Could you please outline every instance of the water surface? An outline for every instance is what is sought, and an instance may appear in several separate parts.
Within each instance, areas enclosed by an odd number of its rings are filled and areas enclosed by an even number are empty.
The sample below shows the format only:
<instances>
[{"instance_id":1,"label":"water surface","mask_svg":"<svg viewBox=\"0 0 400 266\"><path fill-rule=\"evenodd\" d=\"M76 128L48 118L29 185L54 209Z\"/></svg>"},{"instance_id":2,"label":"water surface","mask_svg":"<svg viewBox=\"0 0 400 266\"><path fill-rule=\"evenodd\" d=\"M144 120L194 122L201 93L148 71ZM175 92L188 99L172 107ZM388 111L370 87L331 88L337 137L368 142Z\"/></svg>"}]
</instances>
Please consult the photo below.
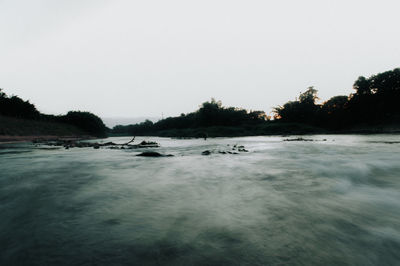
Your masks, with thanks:
<instances>
[{"instance_id":1,"label":"water surface","mask_svg":"<svg viewBox=\"0 0 400 266\"><path fill-rule=\"evenodd\" d=\"M85 148L59 149L28 144L0 145L0 265L400 265L400 135L343 136L325 136L308 136L313 142L286 142L284 137L259 137L182 140L162 138L144 138L161 143L161 148L152 149L175 157L150 158L136 157L141 150L118 150ZM237 154L219 154L218 151L229 151L235 144L244 145L249 152ZM111 138L115 142L127 142L130 138ZM200 155L203 150L214 151L210 156Z\"/></svg>"}]
</instances>

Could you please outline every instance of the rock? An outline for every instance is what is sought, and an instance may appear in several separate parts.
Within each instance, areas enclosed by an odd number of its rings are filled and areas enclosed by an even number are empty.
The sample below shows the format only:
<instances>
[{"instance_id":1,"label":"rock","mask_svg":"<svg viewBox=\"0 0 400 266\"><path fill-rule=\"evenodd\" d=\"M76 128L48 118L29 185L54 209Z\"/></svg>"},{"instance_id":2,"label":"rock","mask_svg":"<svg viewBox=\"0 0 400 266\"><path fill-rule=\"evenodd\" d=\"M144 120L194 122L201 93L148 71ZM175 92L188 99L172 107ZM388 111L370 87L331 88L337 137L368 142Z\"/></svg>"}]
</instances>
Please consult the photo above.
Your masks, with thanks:
<instances>
[{"instance_id":1,"label":"rock","mask_svg":"<svg viewBox=\"0 0 400 266\"><path fill-rule=\"evenodd\" d=\"M98 144L94 144L93 147L95 149L99 149L100 147L100 145Z\"/></svg>"},{"instance_id":2,"label":"rock","mask_svg":"<svg viewBox=\"0 0 400 266\"><path fill-rule=\"evenodd\" d=\"M158 145L158 143L150 141L144 141L146 140L142 141L139 145Z\"/></svg>"},{"instance_id":3,"label":"rock","mask_svg":"<svg viewBox=\"0 0 400 266\"><path fill-rule=\"evenodd\" d=\"M143 141L137 145L129 145L130 147L135 148L156 148L161 146L156 142L148 141Z\"/></svg>"},{"instance_id":4,"label":"rock","mask_svg":"<svg viewBox=\"0 0 400 266\"><path fill-rule=\"evenodd\" d=\"M300 137L299 138L287 139L282 140L285 141L290 141L288 142L293 141L315 141L312 139L307 139Z\"/></svg>"},{"instance_id":5,"label":"rock","mask_svg":"<svg viewBox=\"0 0 400 266\"><path fill-rule=\"evenodd\" d=\"M101 145L104 146L113 146L118 145L112 142L107 142Z\"/></svg>"},{"instance_id":6,"label":"rock","mask_svg":"<svg viewBox=\"0 0 400 266\"><path fill-rule=\"evenodd\" d=\"M203 150L202 155L210 155L211 153L211 151L207 150L205 151L204 152Z\"/></svg>"},{"instance_id":7,"label":"rock","mask_svg":"<svg viewBox=\"0 0 400 266\"><path fill-rule=\"evenodd\" d=\"M149 151L145 152L143 152L139 154L135 155L137 156L146 157L170 157L174 156L170 154L164 155L157 152Z\"/></svg>"}]
</instances>

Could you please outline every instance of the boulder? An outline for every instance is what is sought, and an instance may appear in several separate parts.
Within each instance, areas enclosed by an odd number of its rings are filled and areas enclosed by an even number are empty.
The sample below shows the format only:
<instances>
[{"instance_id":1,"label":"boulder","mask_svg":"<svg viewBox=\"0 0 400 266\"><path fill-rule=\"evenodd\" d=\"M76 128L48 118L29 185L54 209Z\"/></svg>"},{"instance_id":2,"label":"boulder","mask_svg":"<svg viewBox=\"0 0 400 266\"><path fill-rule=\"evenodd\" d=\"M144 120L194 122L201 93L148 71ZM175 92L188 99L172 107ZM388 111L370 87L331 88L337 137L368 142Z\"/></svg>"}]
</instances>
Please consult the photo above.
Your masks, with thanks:
<instances>
[{"instance_id":1,"label":"boulder","mask_svg":"<svg viewBox=\"0 0 400 266\"><path fill-rule=\"evenodd\" d=\"M157 152L151 151L146 151L148 152L143 152L139 154L135 155L137 156L146 157L170 157L174 155L169 154L165 155Z\"/></svg>"}]
</instances>

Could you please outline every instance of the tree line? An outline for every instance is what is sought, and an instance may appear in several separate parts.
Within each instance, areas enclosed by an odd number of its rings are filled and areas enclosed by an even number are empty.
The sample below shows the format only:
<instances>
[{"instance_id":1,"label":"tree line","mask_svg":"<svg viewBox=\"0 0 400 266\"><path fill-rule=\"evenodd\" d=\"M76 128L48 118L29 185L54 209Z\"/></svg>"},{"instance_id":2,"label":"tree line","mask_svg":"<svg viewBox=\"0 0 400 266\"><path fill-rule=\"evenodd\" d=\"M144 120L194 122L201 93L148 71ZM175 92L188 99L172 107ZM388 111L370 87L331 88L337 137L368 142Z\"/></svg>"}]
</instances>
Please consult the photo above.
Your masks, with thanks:
<instances>
[{"instance_id":1,"label":"tree line","mask_svg":"<svg viewBox=\"0 0 400 266\"><path fill-rule=\"evenodd\" d=\"M32 103L23 100L17 96L8 96L0 88L0 115L26 119L63 123L73 125L91 135L102 137L108 133L120 135L156 135L164 131L175 131L175 134L168 133L167 135L179 135L185 130L194 129L187 134L197 136L213 131L215 135L271 134L274 130L288 133L294 124L299 125L306 125L305 132L319 128L326 130L345 130L356 125L365 125L370 127L388 124L400 125L400 67L392 70L367 77L361 76L353 84L354 94L335 96L321 104L317 103L318 97L316 88L310 87L297 98L273 109L273 120L263 111L249 111L245 109L233 107L224 107L221 102L214 99L201 104L198 110L175 117L169 117L154 123L148 120L144 122L132 125L117 125L110 131L98 116L88 112L72 111L60 116L49 115L40 113Z\"/></svg>"},{"instance_id":2,"label":"tree line","mask_svg":"<svg viewBox=\"0 0 400 266\"><path fill-rule=\"evenodd\" d=\"M297 100L287 102L282 106L274 107L275 119L284 122L296 122L320 126L329 129L342 129L359 124L374 126L380 124L400 124L400 67L396 69L373 75L368 78L361 76L353 83L353 89L356 91L348 96L335 96L322 104L317 104L315 100L318 100L317 91L312 87L308 88L304 93L301 93Z\"/></svg>"},{"instance_id":3,"label":"tree line","mask_svg":"<svg viewBox=\"0 0 400 266\"><path fill-rule=\"evenodd\" d=\"M170 117L160 120L155 123L149 120L137 124L124 126L120 125L116 126L112 129L112 133L117 134L127 134L134 135L153 134L162 130L181 129L187 129L189 128L194 129L214 127L226 127L249 126L253 126L264 122L270 119L265 113L264 111L248 111L242 108L230 107L223 107L221 101L216 101L215 99L211 99L211 101L204 102L197 111L175 117Z\"/></svg>"},{"instance_id":4,"label":"tree line","mask_svg":"<svg viewBox=\"0 0 400 266\"><path fill-rule=\"evenodd\" d=\"M55 115L42 114L36 109L35 105L16 96L9 96L0 89L0 115L9 117L13 117L21 119L25 119L61 123L70 124L80 129L87 134L99 137L105 137L107 134L107 128L99 117L89 112L75 111L71 111L64 115L55 116Z\"/></svg>"},{"instance_id":5,"label":"tree line","mask_svg":"<svg viewBox=\"0 0 400 266\"><path fill-rule=\"evenodd\" d=\"M143 135L148 134L156 134L161 131L187 129L204 129L212 127L222 127L259 128L263 126L294 123L313 126L326 130L344 130L356 125L374 126L380 124L400 124L400 116L400 68L373 75L368 78L361 76L353 83L354 94L334 96L321 104L316 103L318 99L317 91L314 87L310 87L297 98L273 109L273 120L263 111L248 111L244 109L232 107L223 107L221 102L213 99L209 102L203 103L197 111L175 117L169 117L154 123L148 120L144 122L128 126L118 125L110 131L115 134Z\"/></svg>"}]
</instances>

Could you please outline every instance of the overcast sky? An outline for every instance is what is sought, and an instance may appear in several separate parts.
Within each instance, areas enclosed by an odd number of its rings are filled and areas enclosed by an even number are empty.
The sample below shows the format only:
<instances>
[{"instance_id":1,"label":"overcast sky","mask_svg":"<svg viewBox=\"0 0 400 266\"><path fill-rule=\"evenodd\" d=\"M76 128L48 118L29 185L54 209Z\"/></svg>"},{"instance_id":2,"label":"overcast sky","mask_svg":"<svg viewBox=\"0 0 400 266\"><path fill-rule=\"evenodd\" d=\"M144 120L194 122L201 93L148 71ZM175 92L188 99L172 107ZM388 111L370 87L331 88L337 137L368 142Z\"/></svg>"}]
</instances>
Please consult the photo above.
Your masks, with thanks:
<instances>
[{"instance_id":1,"label":"overcast sky","mask_svg":"<svg viewBox=\"0 0 400 266\"><path fill-rule=\"evenodd\" d=\"M70 0L0 0L0 88L4 88L6 93L15 94L34 103L41 112L56 114L62 114L69 110L79 110L90 111L103 117L117 117L170 116L195 111L201 103L214 97L225 105L270 112L272 108L294 98L309 86L315 86L324 101L335 95L348 95L355 79L361 75L367 76L400 67L400 1L337 0L333 1L324 0L236 1L144 0L140 1Z\"/></svg>"}]
</instances>

